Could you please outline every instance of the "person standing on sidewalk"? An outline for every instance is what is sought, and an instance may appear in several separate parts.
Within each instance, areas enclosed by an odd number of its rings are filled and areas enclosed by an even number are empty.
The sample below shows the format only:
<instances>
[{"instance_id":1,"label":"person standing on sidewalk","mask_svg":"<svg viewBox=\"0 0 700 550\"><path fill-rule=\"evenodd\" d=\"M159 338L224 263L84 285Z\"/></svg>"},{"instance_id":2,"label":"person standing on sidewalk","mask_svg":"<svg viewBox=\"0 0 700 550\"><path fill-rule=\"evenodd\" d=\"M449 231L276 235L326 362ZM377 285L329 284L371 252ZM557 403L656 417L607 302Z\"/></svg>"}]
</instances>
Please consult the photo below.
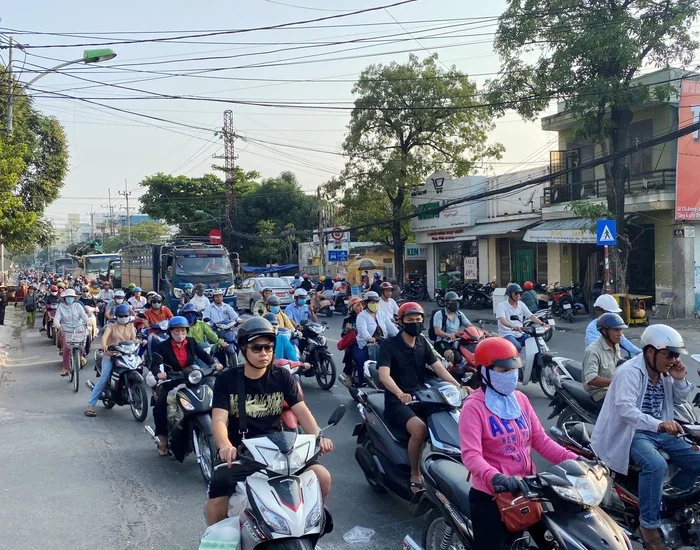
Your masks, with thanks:
<instances>
[{"instance_id":1,"label":"person standing on sidewalk","mask_svg":"<svg viewBox=\"0 0 700 550\"><path fill-rule=\"evenodd\" d=\"M27 292L23 299L23 304L26 314L26 324L27 328L34 328L35 324L36 314L36 300L35 291L31 285L27 287Z\"/></svg>"},{"instance_id":2,"label":"person standing on sidewalk","mask_svg":"<svg viewBox=\"0 0 700 550\"><path fill-rule=\"evenodd\" d=\"M5 286L0 286L0 325L4 325L5 314L6 306L8 305L9 301L7 290Z\"/></svg>"}]
</instances>

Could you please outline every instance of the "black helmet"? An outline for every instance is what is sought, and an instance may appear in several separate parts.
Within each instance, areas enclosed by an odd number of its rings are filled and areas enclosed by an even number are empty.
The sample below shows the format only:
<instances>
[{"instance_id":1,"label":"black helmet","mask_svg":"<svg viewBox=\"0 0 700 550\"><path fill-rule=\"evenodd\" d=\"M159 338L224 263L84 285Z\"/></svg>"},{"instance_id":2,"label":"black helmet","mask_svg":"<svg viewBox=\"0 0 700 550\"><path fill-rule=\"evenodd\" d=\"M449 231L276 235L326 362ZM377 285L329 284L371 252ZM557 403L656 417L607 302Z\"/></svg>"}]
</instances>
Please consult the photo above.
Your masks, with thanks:
<instances>
[{"instance_id":1,"label":"black helmet","mask_svg":"<svg viewBox=\"0 0 700 550\"><path fill-rule=\"evenodd\" d=\"M246 320L240 327L237 332L238 342L239 346L244 346L257 338L265 336L269 338L274 342L276 337L274 329L269 321L262 317L253 317Z\"/></svg>"},{"instance_id":2,"label":"black helmet","mask_svg":"<svg viewBox=\"0 0 700 550\"><path fill-rule=\"evenodd\" d=\"M509 297L512 292L517 292L522 294L523 291L521 287L516 283L511 283L507 286L505 294Z\"/></svg>"},{"instance_id":3,"label":"black helmet","mask_svg":"<svg viewBox=\"0 0 700 550\"><path fill-rule=\"evenodd\" d=\"M621 317L615 313L605 313L598 318L596 325L597 330L600 331L604 329L624 329L628 328Z\"/></svg>"},{"instance_id":4,"label":"black helmet","mask_svg":"<svg viewBox=\"0 0 700 550\"><path fill-rule=\"evenodd\" d=\"M448 291L443 299L447 302L450 301L460 301L459 297L456 292L452 291Z\"/></svg>"},{"instance_id":5,"label":"black helmet","mask_svg":"<svg viewBox=\"0 0 700 550\"><path fill-rule=\"evenodd\" d=\"M274 295L272 295L268 297L267 302L268 306L280 306L281 302L279 297Z\"/></svg>"},{"instance_id":6,"label":"black helmet","mask_svg":"<svg viewBox=\"0 0 700 550\"><path fill-rule=\"evenodd\" d=\"M279 326L279 321L277 317L274 313L267 313L262 317L265 319L270 322L270 323L273 327L278 326Z\"/></svg>"}]
</instances>

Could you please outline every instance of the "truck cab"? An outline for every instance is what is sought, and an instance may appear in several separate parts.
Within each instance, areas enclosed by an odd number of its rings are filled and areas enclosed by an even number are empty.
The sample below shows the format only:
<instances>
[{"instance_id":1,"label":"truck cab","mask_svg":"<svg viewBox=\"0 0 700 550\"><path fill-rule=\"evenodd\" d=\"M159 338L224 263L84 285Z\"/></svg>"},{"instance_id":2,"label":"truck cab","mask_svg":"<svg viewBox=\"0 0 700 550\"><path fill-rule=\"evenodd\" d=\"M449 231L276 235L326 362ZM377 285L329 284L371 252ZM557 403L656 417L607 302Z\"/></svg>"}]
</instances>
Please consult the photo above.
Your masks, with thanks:
<instances>
[{"instance_id":1,"label":"truck cab","mask_svg":"<svg viewBox=\"0 0 700 550\"><path fill-rule=\"evenodd\" d=\"M108 280L108 271L110 261L121 258L119 254L91 254L80 257L78 274L83 276L90 280L104 281Z\"/></svg>"}]
</instances>

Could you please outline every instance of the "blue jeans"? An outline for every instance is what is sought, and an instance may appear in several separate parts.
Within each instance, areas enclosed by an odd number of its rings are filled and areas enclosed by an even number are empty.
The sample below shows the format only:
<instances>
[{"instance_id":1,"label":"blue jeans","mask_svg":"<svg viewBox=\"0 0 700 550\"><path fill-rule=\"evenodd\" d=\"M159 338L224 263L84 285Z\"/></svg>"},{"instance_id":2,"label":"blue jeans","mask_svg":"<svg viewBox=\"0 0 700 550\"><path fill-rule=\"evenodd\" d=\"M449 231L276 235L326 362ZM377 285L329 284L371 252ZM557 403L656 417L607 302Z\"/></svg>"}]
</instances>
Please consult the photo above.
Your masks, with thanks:
<instances>
[{"instance_id":1,"label":"blue jeans","mask_svg":"<svg viewBox=\"0 0 700 550\"><path fill-rule=\"evenodd\" d=\"M697 477L700 473L700 451L694 451L688 443L669 434L649 431L636 431L631 445L630 456L633 463L641 468L639 479L638 497L640 502L640 524L647 529L655 529L660 527L660 512L664 482L667 471L667 463L658 451L662 448L670 457L670 462L680 469L684 477ZM678 476L674 476L674 485L677 484Z\"/></svg>"},{"instance_id":2,"label":"blue jeans","mask_svg":"<svg viewBox=\"0 0 700 550\"><path fill-rule=\"evenodd\" d=\"M511 335L503 337L514 344L519 354L524 345L527 338L530 336L526 334L522 334L522 335L516 338L515 336Z\"/></svg>"},{"instance_id":3,"label":"blue jeans","mask_svg":"<svg viewBox=\"0 0 700 550\"><path fill-rule=\"evenodd\" d=\"M94 407L106 385L109 383L113 367L113 362L110 356L104 354L102 358L101 365L102 369L100 377L92 391L88 403L89 406Z\"/></svg>"},{"instance_id":4,"label":"blue jeans","mask_svg":"<svg viewBox=\"0 0 700 550\"><path fill-rule=\"evenodd\" d=\"M355 362L358 382L361 385L365 383L364 374L364 363L370 359L369 355L369 351L367 347L360 349L358 345L356 344L352 346L353 358Z\"/></svg>"}]
</instances>

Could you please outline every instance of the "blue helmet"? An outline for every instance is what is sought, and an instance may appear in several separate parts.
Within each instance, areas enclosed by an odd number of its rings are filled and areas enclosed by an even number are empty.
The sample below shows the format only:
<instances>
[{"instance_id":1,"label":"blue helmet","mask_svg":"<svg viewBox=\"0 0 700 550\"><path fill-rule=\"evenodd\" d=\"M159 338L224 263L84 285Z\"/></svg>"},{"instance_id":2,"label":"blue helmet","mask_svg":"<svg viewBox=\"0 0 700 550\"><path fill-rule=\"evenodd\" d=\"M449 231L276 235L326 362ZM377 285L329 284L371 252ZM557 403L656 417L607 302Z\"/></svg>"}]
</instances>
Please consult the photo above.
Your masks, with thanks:
<instances>
[{"instance_id":1,"label":"blue helmet","mask_svg":"<svg viewBox=\"0 0 700 550\"><path fill-rule=\"evenodd\" d=\"M139 286L133 288L132 292L142 292L142 290Z\"/></svg>"},{"instance_id":2,"label":"blue helmet","mask_svg":"<svg viewBox=\"0 0 700 550\"><path fill-rule=\"evenodd\" d=\"M181 316L174 316L169 320L168 325L168 330L176 328L189 328L189 322L185 317Z\"/></svg>"},{"instance_id":3,"label":"blue helmet","mask_svg":"<svg viewBox=\"0 0 700 550\"><path fill-rule=\"evenodd\" d=\"M188 304L185 304L181 311L182 314L189 313L198 313L198 309L195 305L191 303L186 303Z\"/></svg>"},{"instance_id":4,"label":"blue helmet","mask_svg":"<svg viewBox=\"0 0 700 550\"><path fill-rule=\"evenodd\" d=\"M194 285L193 284L188 282L188 283L185 284L184 287L185 290L193 289L194 287Z\"/></svg>"},{"instance_id":5,"label":"blue helmet","mask_svg":"<svg viewBox=\"0 0 700 550\"><path fill-rule=\"evenodd\" d=\"M120 317L129 316L130 314L130 308L129 306L125 304L120 304L115 310L115 316Z\"/></svg>"}]
</instances>

